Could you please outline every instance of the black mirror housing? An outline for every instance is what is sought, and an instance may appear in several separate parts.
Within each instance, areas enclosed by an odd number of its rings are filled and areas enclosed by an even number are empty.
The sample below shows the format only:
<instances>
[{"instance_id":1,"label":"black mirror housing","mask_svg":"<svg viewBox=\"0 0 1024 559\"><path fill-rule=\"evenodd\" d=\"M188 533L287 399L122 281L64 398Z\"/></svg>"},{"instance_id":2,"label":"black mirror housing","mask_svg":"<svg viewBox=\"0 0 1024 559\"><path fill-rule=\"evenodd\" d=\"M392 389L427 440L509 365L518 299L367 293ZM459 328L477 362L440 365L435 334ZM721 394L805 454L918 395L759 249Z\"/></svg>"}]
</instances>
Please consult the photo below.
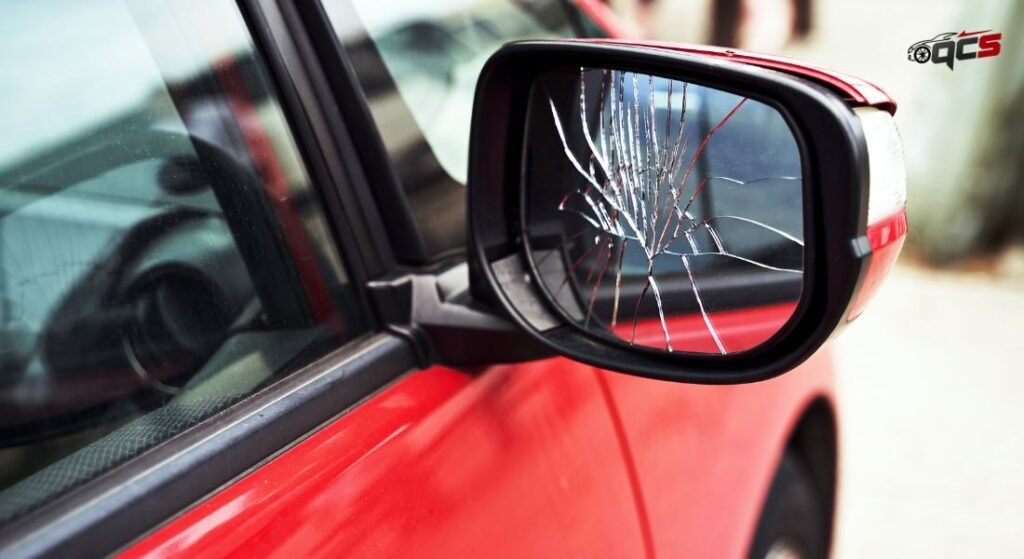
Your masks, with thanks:
<instances>
[{"instance_id":1,"label":"black mirror housing","mask_svg":"<svg viewBox=\"0 0 1024 559\"><path fill-rule=\"evenodd\" d=\"M648 377L685 382L716 384L752 382L771 378L798 366L862 309L864 303L897 256L906 230L902 204L906 194L896 192L894 210L880 219L868 208L887 196L870 196L872 188L905 189L902 156L896 137L894 162L873 162L894 169L886 174L872 169L868 157L881 151L873 145L893 139L865 129L865 118L854 109L865 104L820 81L760 66L660 47L585 41L513 42L490 58L478 82L473 116L468 179L471 289L474 297L501 309L521 328L558 353L595 366ZM533 180L527 175L536 158L574 158L569 149L526 150L531 137L531 103L537 105L537 80L554 72L586 69L635 73L641 73L751 99L778 112L788 124L800 153L802 224L802 286L787 319L760 344L734 352L704 353L646 347L589 329L591 314L588 308L586 322L573 319L548 288L531 245L530 199ZM689 279L705 322L718 342L691 273ZM654 81L651 77L650 96L652 106L648 122L654 122ZM589 171L577 164L576 171L597 176L592 158ZM886 226L885 243L872 228ZM691 238L691 258L701 254ZM610 177L605 182L609 189L619 188ZM619 297L616 283L615 307Z\"/></svg>"}]
</instances>

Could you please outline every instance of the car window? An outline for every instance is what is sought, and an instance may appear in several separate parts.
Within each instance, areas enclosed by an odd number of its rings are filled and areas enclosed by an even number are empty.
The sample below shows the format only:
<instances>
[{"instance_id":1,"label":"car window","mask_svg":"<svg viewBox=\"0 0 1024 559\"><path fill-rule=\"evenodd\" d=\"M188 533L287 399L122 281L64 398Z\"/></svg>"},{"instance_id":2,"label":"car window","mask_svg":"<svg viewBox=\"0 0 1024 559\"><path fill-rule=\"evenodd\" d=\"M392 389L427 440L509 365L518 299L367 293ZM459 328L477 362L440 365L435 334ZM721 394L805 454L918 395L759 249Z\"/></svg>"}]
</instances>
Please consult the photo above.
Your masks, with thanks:
<instances>
[{"instance_id":1,"label":"car window","mask_svg":"<svg viewBox=\"0 0 1024 559\"><path fill-rule=\"evenodd\" d=\"M0 65L0 258L0 525L12 520L225 408L365 330L364 316L332 244L324 216L267 75L236 5L228 0L54 0L47 2L15 0L0 6Z\"/></svg>"},{"instance_id":2,"label":"car window","mask_svg":"<svg viewBox=\"0 0 1024 559\"><path fill-rule=\"evenodd\" d=\"M568 2L556 0L465 0L379 2L375 0L322 0L327 14L349 55L385 145L397 167L398 174L429 256L461 248L464 243L465 185L473 95L480 70L490 55L508 41L580 36L596 29Z\"/></svg>"}]
</instances>

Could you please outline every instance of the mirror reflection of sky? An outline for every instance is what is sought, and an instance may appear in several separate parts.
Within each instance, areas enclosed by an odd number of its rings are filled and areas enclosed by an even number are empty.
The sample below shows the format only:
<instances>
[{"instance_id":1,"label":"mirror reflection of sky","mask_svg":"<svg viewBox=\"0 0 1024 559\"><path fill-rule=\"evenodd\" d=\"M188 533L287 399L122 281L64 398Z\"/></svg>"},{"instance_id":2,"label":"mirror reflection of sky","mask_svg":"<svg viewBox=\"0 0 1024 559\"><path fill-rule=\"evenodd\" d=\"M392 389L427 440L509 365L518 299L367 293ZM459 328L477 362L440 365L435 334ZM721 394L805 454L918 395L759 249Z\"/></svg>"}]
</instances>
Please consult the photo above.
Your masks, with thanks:
<instances>
[{"instance_id":1,"label":"mirror reflection of sky","mask_svg":"<svg viewBox=\"0 0 1024 559\"><path fill-rule=\"evenodd\" d=\"M693 172L681 189L683 202L687 200L702 179L709 178L707 183L689 209L698 220L717 215L741 216L778 229L798 239L803 239L802 186L801 175L800 153L791 129L777 110L753 99L747 99L722 127L715 132L695 162ZM684 159L688 163L703 139L743 98L732 93L695 84L686 84L686 115L683 138L689 137ZM654 78L654 122L659 144L673 143L678 135L683 86L682 82L673 81L670 99L668 79ZM760 227L743 221L723 220L714 225L725 243L737 253L753 256L763 253L784 240ZM637 79L635 95L630 78L623 90L623 102L646 113L651 107L651 82L646 75ZM627 250L624 269L634 273L643 273L647 266L647 259L640 250ZM659 259L655 265L662 273L683 271L677 259ZM704 229L694 232L694 239L703 250L712 250L711 240ZM690 251L685 238L679 238L671 247L674 252ZM698 268L717 265L713 260L695 261ZM668 197L668 182L662 188L661 199ZM599 75L601 70L588 70L588 74ZM597 91L590 89L587 95L598 95ZM610 98L604 108L610 112Z\"/></svg>"}]
</instances>

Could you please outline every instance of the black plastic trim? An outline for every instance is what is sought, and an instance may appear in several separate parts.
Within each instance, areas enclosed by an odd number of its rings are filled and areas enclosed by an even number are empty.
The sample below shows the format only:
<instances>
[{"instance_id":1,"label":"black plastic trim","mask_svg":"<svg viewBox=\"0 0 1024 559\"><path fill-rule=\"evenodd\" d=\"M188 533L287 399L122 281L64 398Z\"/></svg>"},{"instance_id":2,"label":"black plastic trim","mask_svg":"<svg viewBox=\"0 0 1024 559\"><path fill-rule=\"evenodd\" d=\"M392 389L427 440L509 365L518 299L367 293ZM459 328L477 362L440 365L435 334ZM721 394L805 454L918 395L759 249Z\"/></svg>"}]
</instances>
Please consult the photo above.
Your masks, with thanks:
<instances>
[{"instance_id":1,"label":"black plastic trim","mask_svg":"<svg viewBox=\"0 0 1024 559\"><path fill-rule=\"evenodd\" d=\"M381 217L394 254L399 261L409 264L421 264L427 261L426 249L396 172L388 154L344 46L336 35L319 0L299 0L295 2L280 2L283 11L290 13L301 23L305 38L312 48L305 55L316 59L322 68L322 86L332 95L332 102L345 122L352 138L359 138L352 145L359 160L363 162L363 171L374 188L365 188L364 192L376 202L376 211Z\"/></svg>"},{"instance_id":2,"label":"black plastic trim","mask_svg":"<svg viewBox=\"0 0 1024 559\"><path fill-rule=\"evenodd\" d=\"M243 0L241 4L251 31L270 68L279 96L317 192L322 199L338 241L339 252L351 252L349 260L359 260L353 271L353 283L361 285L365 280L390 270L395 264L395 256L388 241L388 235L365 175L359 165L355 144L335 100L335 94L328 82L328 70L321 66L315 54L318 45L307 32L293 3L273 0Z\"/></svg>"},{"instance_id":3,"label":"black plastic trim","mask_svg":"<svg viewBox=\"0 0 1024 559\"><path fill-rule=\"evenodd\" d=\"M512 363L530 361L554 356L553 352L507 319L469 297L467 264L461 262L443 271L419 274L406 274L371 282L369 289L388 329L405 338L415 347L420 366L425 367L436 364L454 367L476 367L502 363Z\"/></svg>"}]
</instances>

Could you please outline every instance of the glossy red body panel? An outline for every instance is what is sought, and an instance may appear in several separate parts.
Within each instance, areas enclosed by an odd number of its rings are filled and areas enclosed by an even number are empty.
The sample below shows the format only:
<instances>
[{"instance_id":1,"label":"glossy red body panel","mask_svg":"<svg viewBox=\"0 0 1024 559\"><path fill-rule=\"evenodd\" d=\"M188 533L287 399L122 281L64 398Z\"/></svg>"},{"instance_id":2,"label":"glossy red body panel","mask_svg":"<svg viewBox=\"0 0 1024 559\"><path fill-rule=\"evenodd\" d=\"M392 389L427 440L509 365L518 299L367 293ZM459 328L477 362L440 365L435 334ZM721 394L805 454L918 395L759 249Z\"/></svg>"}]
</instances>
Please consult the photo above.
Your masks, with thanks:
<instances>
[{"instance_id":1,"label":"glossy red body panel","mask_svg":"<svg viewBox=\"0 0 1024 559\"><path fill-rule=\"evenodd\" d=\"M791 431L809 404L820 397L832 403L834 394L831 355L824 349L793 371L771 380L753 384L718 386L678 384L606 372L617 411L621 416L638 478L657 557L745 558L769 484Z\"/></svg>"},{"instance_id":2,"label":"glossy red body panel","mask_svg":"<svg viewBox=\"0 0 1024 559\"><path fill-rule=\"evenodd\" d=\"M648 537L658 557L740 557L747 546L775 465L794 422L813 397L832 395L829 358L821 353L793 373L759 384L720 387L676 384L603 372L560 359L516 366L495 367L479 378L439 368L413 373L126 551L122 557L232 556L459 557L639 556ZM609 415L599 382L606 385L612 411Z\"/></svg>"},{"instance_id":3,"label":"glossy red body panel","mask_svg":"<svg viewBox=\"0 0 1024 559\"><path fill-rule=\"evenodd\" d=\"M886 92L879 87L862 79L806 62L778 56L722 47L653 41L586 39L580 41L618 44L656 48L710 57L777 70L809 79L834 90L849 98L854 105L875 106L892 114L896 111L896 103Z\"/></svg>"},{"instance_id":4,"label":"glossy red body panel","mask_svg":"<svg viewBox=\"0 0 1024 559\"><path fill-rule=\"evenodd\" d=\"M707 313L723 345L730 352L738 352L758 346L779 331L795 310L796 303L783 303L755 308ZM666 324L674 350L707 353L718 353L718 349L701 314L686 314L688 315L666 316ZM637 323L635 337L631 323L617 325L615 332L624 339L634 339L638 344L650 347L664 348L664 335L660 322L656 320L646 320Z\"/></svg>"},{"instance_id":5,"label":"glossy red body panel","mask_svg":"<svg viewBox=\"0 0 1024 559\"><path fill-rule=\"evenodd\" d=\"M355 557L499 557L634 556L643 549L642 534L622 451L594 370L558 358L524 365L495 367L479 378L439 368L413 373L125 552L124 557L206 556Z\"/></svg>"},{"instance_id":6,"label":"glossy red body panel","mask_svg":"<svg viewBox=\"0 0 1024 559\"><path fill-rule=\"evenodd\" d=\"M868 224L866 233L872 253L867 271L850 308L848 316L851 321L862 313L894 266L903 246L908 229L905 209L900 211L873 224Z\"/></svg>"}]
</instances>

